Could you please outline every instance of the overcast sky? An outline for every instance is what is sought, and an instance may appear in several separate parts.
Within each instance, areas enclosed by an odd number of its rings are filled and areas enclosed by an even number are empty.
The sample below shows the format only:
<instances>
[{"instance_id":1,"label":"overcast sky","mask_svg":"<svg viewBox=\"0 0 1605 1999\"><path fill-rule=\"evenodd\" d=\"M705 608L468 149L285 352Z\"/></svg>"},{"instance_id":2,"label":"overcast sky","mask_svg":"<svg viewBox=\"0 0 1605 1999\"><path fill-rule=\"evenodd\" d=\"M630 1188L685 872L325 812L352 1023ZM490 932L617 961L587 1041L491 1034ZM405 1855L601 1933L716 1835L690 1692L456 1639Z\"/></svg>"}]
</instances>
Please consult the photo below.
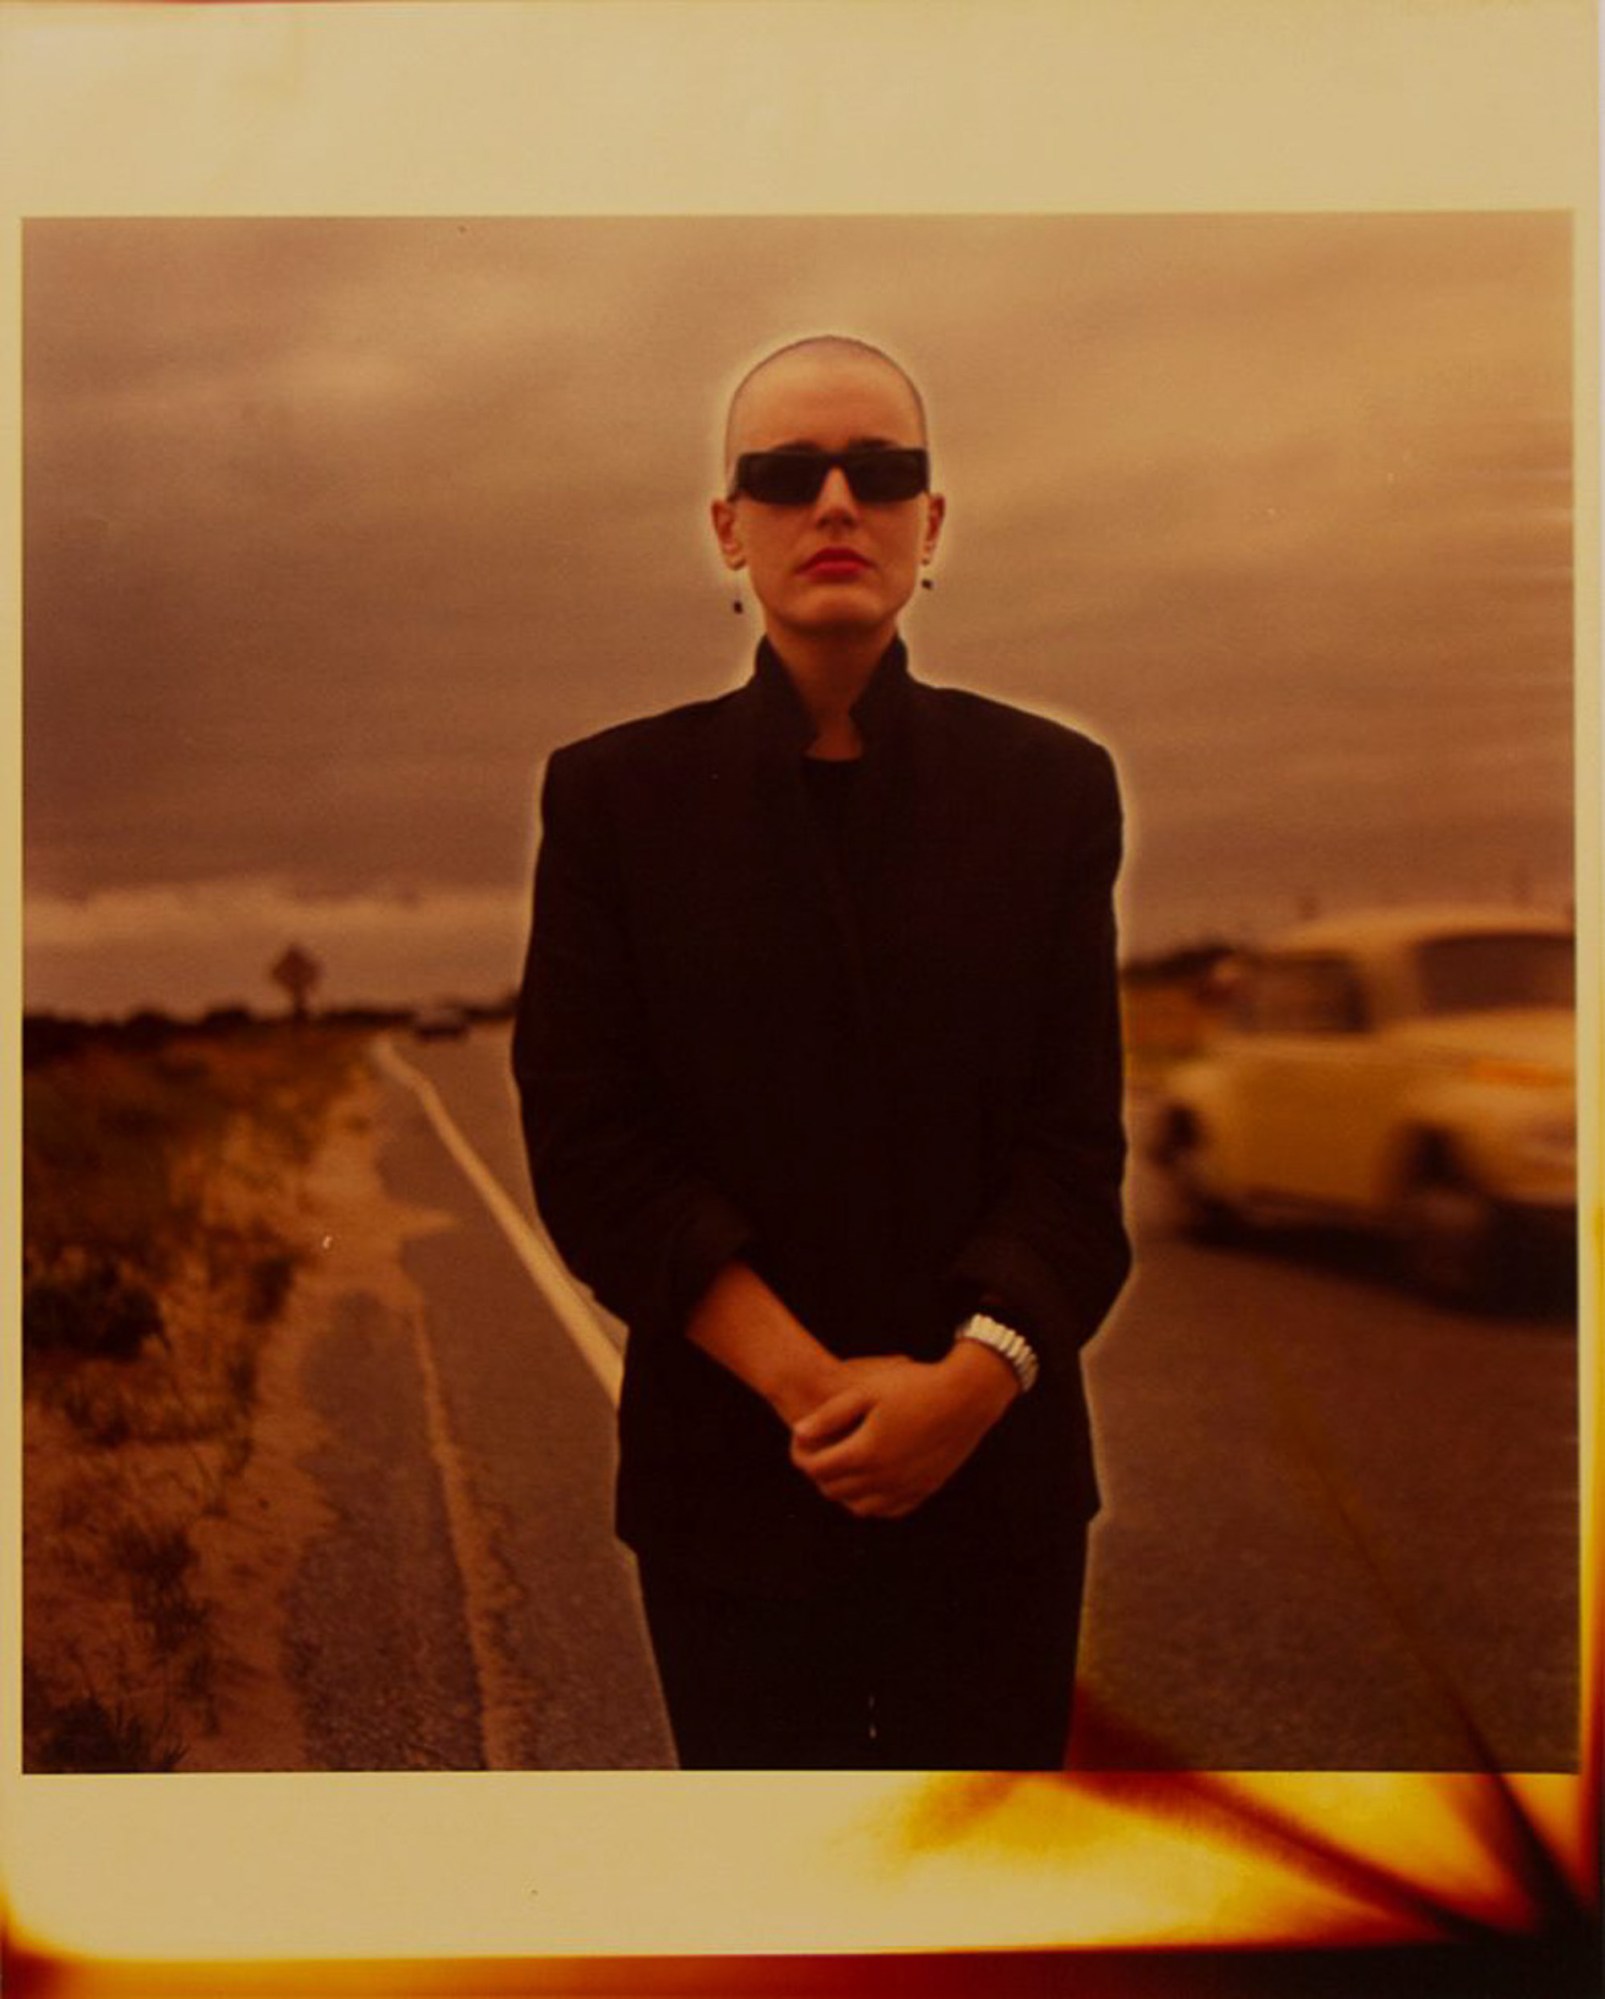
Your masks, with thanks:
<instances>
[{"instance_id":1,"label":"overcast sky","mask_svg":"<svg viewBox=\"0 0 1605 1999\"><path fill-rule=\"evenodd\" d=\"M1049 710L1106 740L1122 766L1133 837L1122 910L1130 950L1274 926L1307 905L1571 890L1570 244L1563 216L31 222L24 237L27 1003L98 1010L276 1001L264 968L294 938L325 961L328 1000L499 994L519 969L539 763L553 744L616 719L730 687L746 673L755 619L735 620L706 520L725 395L751 359L798 333L837 328L888 346L924 386L949 517L937 582L907 620L915 671Z\"/></svg>"}]
</instances>

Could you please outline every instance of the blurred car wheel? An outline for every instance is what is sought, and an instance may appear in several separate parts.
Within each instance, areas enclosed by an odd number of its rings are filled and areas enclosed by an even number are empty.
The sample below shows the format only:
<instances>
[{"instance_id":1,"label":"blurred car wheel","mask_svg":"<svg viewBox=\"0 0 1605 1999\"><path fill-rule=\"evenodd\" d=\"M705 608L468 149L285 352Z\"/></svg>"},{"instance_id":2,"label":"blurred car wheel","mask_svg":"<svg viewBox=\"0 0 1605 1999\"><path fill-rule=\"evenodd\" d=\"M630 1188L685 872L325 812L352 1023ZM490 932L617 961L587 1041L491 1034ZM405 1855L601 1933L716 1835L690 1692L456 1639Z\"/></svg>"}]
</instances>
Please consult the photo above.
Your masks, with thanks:
<instances>
[{"instance_id":1,"label":"blurred car wheel","mask_svg":"<svg viewBox=\"0 0 1605 1999\"><path fill-rule=\"evenodd\" d=\"M1193 1241L1216 1243L1228 1242L1241 1232L1242 1216L1210 1187L1205 1164L1208 1148L1207 1132L1192 1116L1178 1112L1171 1115L1153 1152L1165 1175L1175 1228Z\"/></svg>"},{"instance_id":2,"label":"blurred car wheel","mask_svg":"<svg viewBox=\"0 0 1605 1999\"><path fill-rule=\"evenodd\" d=\"M1399 1192L1395 1218L1402 1270L1413 1287L1427 1296L1448 1304L1492 1307L1501 1301L1507 1269L1501 1253L1504 1233L1500 1208L1449 1157L1418 1161Z\"/></svg>"}]
</instances>

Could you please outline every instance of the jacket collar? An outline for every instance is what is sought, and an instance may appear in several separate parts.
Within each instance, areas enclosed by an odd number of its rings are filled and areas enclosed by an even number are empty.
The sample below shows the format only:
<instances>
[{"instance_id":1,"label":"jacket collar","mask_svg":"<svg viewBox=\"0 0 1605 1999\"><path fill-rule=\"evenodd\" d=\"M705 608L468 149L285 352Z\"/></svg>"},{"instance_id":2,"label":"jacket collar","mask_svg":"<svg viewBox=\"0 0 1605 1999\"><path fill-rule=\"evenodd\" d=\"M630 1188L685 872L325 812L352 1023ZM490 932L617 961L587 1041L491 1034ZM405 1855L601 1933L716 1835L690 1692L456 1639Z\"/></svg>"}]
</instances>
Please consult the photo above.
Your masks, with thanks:
<instances>
[{"instance_id":1,"label":"jacket collar","mask_svg":"<svg viewBox=\"0 0 1605 1999\"><path fill-rule=\"evenodd\" d=\"M759 641L751 686L758 699L765 737L776 746L802 754L814 738L815 727L782 659L766 637ZM894 636L850 712L867 746L895 737L906 725L910 692L914 685L907 666L907 649L900 636Z\"/></svg>"}]
</instances>

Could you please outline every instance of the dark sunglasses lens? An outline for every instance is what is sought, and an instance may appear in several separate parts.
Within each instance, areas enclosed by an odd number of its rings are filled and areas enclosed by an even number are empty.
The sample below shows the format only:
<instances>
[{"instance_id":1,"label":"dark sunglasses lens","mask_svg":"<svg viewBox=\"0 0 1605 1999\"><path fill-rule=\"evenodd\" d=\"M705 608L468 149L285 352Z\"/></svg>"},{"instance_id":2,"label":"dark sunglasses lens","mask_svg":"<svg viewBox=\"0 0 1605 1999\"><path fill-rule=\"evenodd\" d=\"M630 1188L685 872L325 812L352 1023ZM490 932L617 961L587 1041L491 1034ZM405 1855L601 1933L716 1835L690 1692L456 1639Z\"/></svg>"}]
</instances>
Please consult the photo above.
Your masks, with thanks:
<instances>
[{"instance_id":1,"label":"dark sunglasses lens","mask_svg":"<svg viewBox=\"0 0 1605 1999\"><path fill-rule=\"evenodd\" d=\"M812 451L780 451L743 454L737 461L736 488L764 504L791 506L811 504L817 497L831 466L841 465L854 496L862 502L889 502L910 499L926 489L928 482L927 456L923 449L904 448L843 454L840 458Z\"/></svg>"},{"instance_id":2,"label":"dark sunglasses lens","mask_svg":"<svg viewBox=\"0 0 1605 1999\"><path fill-rule=\"evenodd\" d=\"M822 488L829 462L822 454L795 452L747 453L738 462L738 488L760 502L774 505L793 506L810 503Z\"/></svg>"},{"instance_id":3,"label":"dark sunglasses lens","mask_svg":"<svg viewBox=\"0 0 1605 1999\"><path fill-rule=\"evenodd\" d=\"M924 491L928 481L925 452L913 449L897 449L852 455L843 461L849 484L855 496L865 502L889 502L909 499Z\"/></svg>"}]
</instances>

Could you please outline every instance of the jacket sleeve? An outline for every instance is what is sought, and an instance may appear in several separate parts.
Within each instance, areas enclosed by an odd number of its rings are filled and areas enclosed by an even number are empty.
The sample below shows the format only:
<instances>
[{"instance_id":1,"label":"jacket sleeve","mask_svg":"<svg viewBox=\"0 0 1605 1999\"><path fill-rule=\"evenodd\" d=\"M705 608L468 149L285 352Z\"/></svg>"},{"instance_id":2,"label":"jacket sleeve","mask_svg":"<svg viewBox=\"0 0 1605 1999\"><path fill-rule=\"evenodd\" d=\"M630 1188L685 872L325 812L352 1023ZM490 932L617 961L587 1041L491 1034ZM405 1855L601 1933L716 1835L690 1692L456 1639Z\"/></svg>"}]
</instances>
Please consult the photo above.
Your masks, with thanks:
<instances>
[{"instance_id":1,"label":"jacket sleeve","mask_svg":"<svg viewBox=\"0 0 1605 1999\"><path fill-rule=\"evenodd\" d=\"M1101 748L1094 764L1090 807L1068 857L1045 985L1045 1000L1028 1098L1008 1146L1001 1190L955 1261L955 1289L965 1311L985 1302L1031 1341L1041 1359L1045 1382L1074 1373L1074 1356L1098 1329L1125 1281L1131 1261L1120 1198L1126 1151L1122 1114L1122 1067L1113 888L1121 854L1121 813L1113 765Z\"/></svg>"},{"instance_id":2,"label":"jacket sleeve","mask_svg":"<svg viewBox=\"0 0 1605 1999\"><path fill-rule=\"evenodd\" d=\"M683 1161L668 1123L649 1050L645 1003L627 936L615 841L595 760L578 747L552 756L543 790L541 847L536 870L533 922L514 1035L513 1062L535 1198L543 1220L570 1269L637 1335L674 1335L720 1268L739 1254L752 1232L736 1209Z\"/></svg>"}]
</instances>

